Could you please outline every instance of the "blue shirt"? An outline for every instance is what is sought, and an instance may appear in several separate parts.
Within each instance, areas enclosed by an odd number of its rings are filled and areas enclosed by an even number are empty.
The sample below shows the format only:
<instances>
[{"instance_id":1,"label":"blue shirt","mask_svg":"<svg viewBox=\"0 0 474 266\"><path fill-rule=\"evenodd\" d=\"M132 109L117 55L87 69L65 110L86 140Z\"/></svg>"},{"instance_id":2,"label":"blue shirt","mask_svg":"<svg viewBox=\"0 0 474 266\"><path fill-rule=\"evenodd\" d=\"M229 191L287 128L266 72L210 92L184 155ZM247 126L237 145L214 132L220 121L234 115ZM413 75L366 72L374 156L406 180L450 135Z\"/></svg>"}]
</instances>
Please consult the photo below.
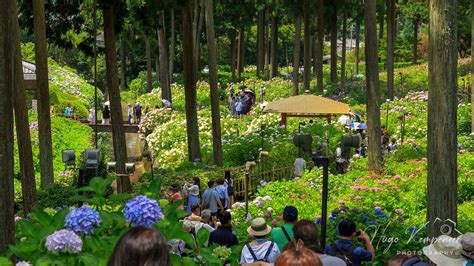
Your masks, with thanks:
<instances>
[{"instance_id":1,"label":"blue shirt","mask_svg":"<svg viewBox=\"0 0 474 266\"><path fill-rule=\"evenodd\" d=\"M352 259L351 257L354 266L362 265L361 264L362 261L369 261L372 259L372 255L370 252L365 249L361 247L356 247L352 253ZM343 249L350 249L348 248L354 245L354 243L350 240L342 239L338 239L335 244L338 250ZM331 245L326 245L325 250L325 254L332 256L336 255L332 251Z\"/></svg>"},{"instance_id":2,"label":"blue shirt","mask_svg":"<svg viewBox=\"0 0 474 266\"><path fill-rule=\"evenodd\" d=\"M208 206L208 207L211 212L212 213L216 213L218 210L217 201L219 198L218 193L213 189L209 188L205 190L205 191L203 194L203 198L204 206Z\"/></svg>"},{"instance_id":3,"label":"blue shirt","mask_svg":"<svg viewBox=\"0 0 474 266\"><path fill-rule=\"evenodd\" d=\"M228 193L227 188L224 183L223 185L218 185L215 189L218 195L218 197L221 201L222 205L223 203L224 208L227 208L228 198Z\"/></svg>"}]
</instances>

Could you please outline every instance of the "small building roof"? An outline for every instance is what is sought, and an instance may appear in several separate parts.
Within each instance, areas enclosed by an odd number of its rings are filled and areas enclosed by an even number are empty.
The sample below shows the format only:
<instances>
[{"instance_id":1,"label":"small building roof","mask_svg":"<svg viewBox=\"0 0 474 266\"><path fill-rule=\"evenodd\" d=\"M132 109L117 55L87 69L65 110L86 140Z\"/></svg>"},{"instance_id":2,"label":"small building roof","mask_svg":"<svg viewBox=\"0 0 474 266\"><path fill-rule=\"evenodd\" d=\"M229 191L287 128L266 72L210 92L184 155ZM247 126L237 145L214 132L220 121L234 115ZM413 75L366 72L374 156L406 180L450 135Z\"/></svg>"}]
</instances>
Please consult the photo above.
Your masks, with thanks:
<instances>
[{"instance_id":1,"label":"small building roof","mask_svg":"<svg viewBox=\"0 0 474 266\"><path fill-rule=\"evenodd\" d=\"M320 115L343 114L349 114L350 110L349 105L327 98L310 94L308 93L304 93L306 94L294 96L282 99L272 102L267 105L263 111L265 113L280 113L290 115L312 115L316 116Z\"/></svg>"},{"instance_id":2,"label":"small building roof","mask_svg":"<svg viewBox=\"0 0 474 266\"><path fill-rule=\"evenodd\" d=\"M22 64L23 70L24 80L28 81L29 80L36 80L36 67L34 63L28 61L24 61L23 59Z\"/></svg>"}]
</instances>

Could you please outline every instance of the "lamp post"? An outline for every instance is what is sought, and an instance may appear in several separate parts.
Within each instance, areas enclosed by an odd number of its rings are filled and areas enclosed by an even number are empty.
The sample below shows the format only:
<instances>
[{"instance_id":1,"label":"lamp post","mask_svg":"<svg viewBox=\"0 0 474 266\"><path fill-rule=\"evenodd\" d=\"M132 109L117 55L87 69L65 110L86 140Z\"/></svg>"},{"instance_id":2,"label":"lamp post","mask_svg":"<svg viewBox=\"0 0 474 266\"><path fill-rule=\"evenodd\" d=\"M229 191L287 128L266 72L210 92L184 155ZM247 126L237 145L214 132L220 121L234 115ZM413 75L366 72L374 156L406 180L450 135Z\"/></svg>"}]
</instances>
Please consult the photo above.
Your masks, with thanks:
<instances>
[{"instance_id":1,"label":"lamp post","mask_svg":"<svg viewBox=\"0 0 474 266\"><path fill-rule=\"evenodd\" d=\"M402 114L399 118L401 121L401 143L402 145L404 141L405 125L405 119L407 114L406 107L404 107L403 110Z\"/></svg>"},{"instance_id":2,"label":"lamp post","mask_svg":"<svg viewBox=\"0 0 474 266\"><path fill-rule=\"evenodd\" d=\"M264 136L266 127L266 123L262 123L261 126L261 151L265 150L264 149Z\"/></svg>"},{"instance_id":3,"label":"lamp post","mask_svg":"<svg viewBox=\"0 0 474 266\"><path fill-rule=\"evenodd\" d=\"M321 224L321 235L320 246L324 248L326 243L327 220L327 213L328 191L328 174L329 158L326 156L321 156L317 158L320 159L323 165L323 177L322 198L322 203Z\"/></svg>"},{"instance_id":4,"label":"lamp post","mask_svg":"<svg viewBox=\"0 0 474 266\"><path fill-rule=\"evenodd\" d=\"M94 109L95 134L95 148L98 149L98 109L97 88L97 32L96 5L96 1L94 0L93 15L93 27L94 35L93 50L94 56L93 60L94 68Z\"/></svg>"},{"instance_id":5,"label":"lamp post","mask_svg":"<svg viewBox=\"0 0 474 266\"><path fill-rule=\"evenodd\" d=\"M389 105L391 101L390 99L386 99L386 119L385 126L388 132L388 127L389 111Z\"/></svg>"}]
</instances>

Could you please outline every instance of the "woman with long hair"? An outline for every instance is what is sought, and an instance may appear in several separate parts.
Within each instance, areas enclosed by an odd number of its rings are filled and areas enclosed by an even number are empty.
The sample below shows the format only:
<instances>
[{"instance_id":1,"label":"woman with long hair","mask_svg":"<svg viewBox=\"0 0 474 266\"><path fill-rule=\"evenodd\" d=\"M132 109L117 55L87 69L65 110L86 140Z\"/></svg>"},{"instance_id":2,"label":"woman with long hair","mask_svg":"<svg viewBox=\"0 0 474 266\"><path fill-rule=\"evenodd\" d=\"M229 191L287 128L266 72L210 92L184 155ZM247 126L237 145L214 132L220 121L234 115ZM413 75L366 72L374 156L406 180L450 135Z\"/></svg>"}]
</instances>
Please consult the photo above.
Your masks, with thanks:
<instances>
[{"instance_id":1,"label":"woman with long hair","mask_svg":"<svg viewBox=\"0 0 474 266\"><path fill-rule=\"evenodd\" d=\"M127 266L131 265L138 266L171 266L171 261L167 247L167 243L158 230L139 226L141 227L133 227L119 239L109 260L108 266Z\"/></svg>"},{"instance_id":2,"label":"woman with long hair","mask_svg":"<svg viewBox=\"0 0 474 266\"><path fill-rule=\"evenodd\" d=\"M185 188L187 192L188 196L187 206L186 207L187 215L191 215L192 212L191 207L196 204L200 205L199 204L200 200L199 198L200 190L200 179L197 177L193 177L193 183L192 185L185 183Z\"/></svg>"}]
</instances>

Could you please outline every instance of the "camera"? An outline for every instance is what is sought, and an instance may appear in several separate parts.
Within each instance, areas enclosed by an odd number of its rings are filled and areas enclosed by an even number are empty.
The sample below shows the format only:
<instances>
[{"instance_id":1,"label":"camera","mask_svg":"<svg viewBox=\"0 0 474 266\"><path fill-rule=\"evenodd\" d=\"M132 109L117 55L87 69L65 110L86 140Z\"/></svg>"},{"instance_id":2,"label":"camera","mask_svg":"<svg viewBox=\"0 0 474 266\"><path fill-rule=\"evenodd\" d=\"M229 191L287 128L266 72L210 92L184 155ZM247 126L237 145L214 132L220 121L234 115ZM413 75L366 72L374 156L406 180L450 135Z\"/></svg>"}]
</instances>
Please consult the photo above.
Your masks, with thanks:
<instances>
[{"instance_id":1,"label":"camera","mask_svg":"<svg viewBox=\"0 0 474 266\"><path fill-rule=\"evenodd\" d=\"M356 230L355 235L355 237L359 237L361 234L361 230L359 229L360 230Z\"/></svg>"}]
</instances>

